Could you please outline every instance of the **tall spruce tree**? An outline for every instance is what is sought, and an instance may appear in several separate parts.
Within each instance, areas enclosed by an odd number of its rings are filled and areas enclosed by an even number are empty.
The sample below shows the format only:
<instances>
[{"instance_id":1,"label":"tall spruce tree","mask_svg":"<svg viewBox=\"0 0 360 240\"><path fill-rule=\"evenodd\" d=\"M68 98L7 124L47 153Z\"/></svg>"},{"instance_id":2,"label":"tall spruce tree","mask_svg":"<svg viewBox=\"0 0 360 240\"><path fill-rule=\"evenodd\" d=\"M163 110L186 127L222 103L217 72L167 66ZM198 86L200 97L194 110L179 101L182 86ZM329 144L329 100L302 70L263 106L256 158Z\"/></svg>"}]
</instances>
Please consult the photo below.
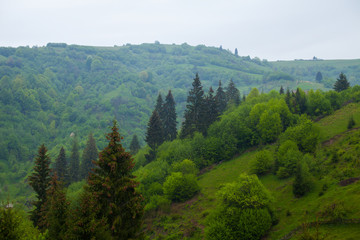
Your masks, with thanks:
<instances>
[{"instance_id":1,"label":"tall spruce tree","mask_svg":"<svg viewBox=\"0 0 360 240\"><path fill-rule=\"evenodd\" d=\"M33 189L35 191L37 200L33 203L35 207L31 214L31 219L34 223L35 226L39 226L39 222L43 215L42 209L44 204L46 203L47 197L47 192L50 186L50 166L49 168L50 163L50 159L47 153L47 149L44 144L39 147L37 156L35 159L35 165L33 169L34 172L32 174L29 178L29 184Z\"/></svg>"},{"instance_id":2,"label":"tall spruce tree","mask_svg":"<svg viewBox=\"0 0 360 240\"><path fill-rule=\"evenodd\" d=\"M221 79L219 82L219 85L217 89L215 99L216 99L217 107L217 111L220 115L221 114L225 111L227 103L226 96L226 95L221 85Z\"/></svg>"},{"instance_id":3,"label":"tall spruce tree","mask_svg":"<svg viewBox=\"0 0 360 240\"><path fill-rule=\"evenodd\" d=\"M240 93L238 89L236 88L234 83L231 79L227 87L226 92L227 102L228 104L232 104L236 105L236 106L240 104Z\"/></svg>"},{"instance_id":4,"label":"tall spruce tree","mask_svg":"<svg viewBox=\"0 0 360 240\"><path fill-rule=\"evenodd\" d=\"M145 155L146 158L148 162L149 162L155 159L156 155L156 151L159 145L160 146L163 142L163 129L161 121L158 112L154 110L149 120L146 134L146 138L145 140L150 148L150 150L149 154Z\"/></svg>"},{"instance_id":5,"label":"tall spruce tree","mask_svg":"<svg viewBox=\"0 0 360 240\"><path fill-rule=\"evenodd\" d=\"M56 158L55 165L55 169L54 169L56 174L57 174L59 181L66 182L67 180L68 175L67 172L67 162L64 148L62 147L60 150L58 157Z\"/></svg>"},{"instance_id":6,"label":"tall spruce tree","mask_svg":"<svg viewBox=\"0 0 360 240\"><path fill-rule=\"evenodd\" d=\"M80 171L80 179L78 180L84 179L88 177L91 170L94 166L93 161L96 161L98 158L98 151L96 145L95 139L93 137L92 133L90 133L87 141L85 149L83 151L81 164Z\"/></svg>"},{"instance_id":7,"label":"tall spruce tree","mask_svg":"<svg viewBox=\"0 0 360 240\"><path fill-rule=\"evenodd\" d=\"M182 127L180 137L183 138L190 136L193 136L194 132L197 131L203 133L206 131L204 120L204 92L197 72L192 84L193 88L189 92L187 99L187 103L186 108L184 114L184 122L182 123Z\"/></svg>"},{"instance_id":8,"label":"tall spruce tree","mask_svg":"<svg viewBox=\"0 0 360 240\"><path fill-rule=\"evenodd\" d=\"M162 121L163 125L164 140L167 141L171 141L175 139L177 135L177 125L176 116L175 101L171 92L171 90L169 90L168 94L166 97L165 102L163 106L163 114L164 116Z\"/></svg>"},{"instance_id":9,"label":"tall spruce tree","mask_svg":"<svg viewBox=\"0 0 360 240\"><path fill-rule=\"evenodd\" d=\"M282 85L279 91L279 94L284 94L284 90Z\"/></svg>"},{"instance_id":10,"label":"tall spruce tree","mask_svg":"<svg viewBox=\"0 0 360 240\"><path fill-rule=\"evenodd\" d=\"M141 147L137 136L138 135L134 134L130 144L130 152L133 156L134 155L139 151Z\"/></svg>"},{"instance_id":11,"label":"tall spruce tree","mask_svg":"<svg viewBox=\"0 0 360 240\"><path fill-rule=\"evenodd\" d=\"M69 168L69 183L71 183L75 182L79 180L79 157L80 159L79 152L79 148L77 138L78 137L74 136L72 144L72 148L71 152Z\"/></svg>"},{"instance_id":12,"label":"tall spruce tree","mask_svg":"<svg viewBox=\"0 0 360 240\"><path fill-rule=\"evenodd\" d=\"M339 76L339 78L337 78L337 80L334 85L334 90L338 92L340 92L349 88L350 86L350 85L347 79L346 75L341 72Z\"/></svg>"},{"instance_id":13,"label":"tall spruce tree","mask_svg":"<svg viewBox=\"0 0 360 240\"><path fill-rule=\"evenodd\" d=\"M161 93L158 94L160 95L158 95L155 107L155 109L159 115L161 122L165 121L164 120L164 104Z\"/></svg>"},{"instance_id":14,"label":"tall spruce tree","mask_svg":"<svg viewBox=\"0 0 360 240\"><path fill-rule=\"evenodd\" d=\"M135 178L132 174L134 163L130 153L126 152L121 143L122 138L118 132L117 123L114 121L111 132L106 136L109 143L99 155L99 160L95 162L96 167L90 175L88 183L89 187L88 191L97 198L97 204L100 208L98 219L106 218L111 234L114 239L132 239L136 238L142 224L143 208L142 204L143 198L135 189L138 184L134 179Z\"/></svg>"},{"instance_id":15,"label":"tall spruce tree","mask_svg":"<svg viewBox=\"0 0 360 240\"><path fill-rule=\"evenodd\" d=\"M205 114L206 125L206 129L208 129L211 124L216 121L219 115L218 111L217 110L217 104L216 99L214 95L214 92L211 86L206 97L205 98L205 104L204 106L206 111Z\"/></svg>"}]
</instances>

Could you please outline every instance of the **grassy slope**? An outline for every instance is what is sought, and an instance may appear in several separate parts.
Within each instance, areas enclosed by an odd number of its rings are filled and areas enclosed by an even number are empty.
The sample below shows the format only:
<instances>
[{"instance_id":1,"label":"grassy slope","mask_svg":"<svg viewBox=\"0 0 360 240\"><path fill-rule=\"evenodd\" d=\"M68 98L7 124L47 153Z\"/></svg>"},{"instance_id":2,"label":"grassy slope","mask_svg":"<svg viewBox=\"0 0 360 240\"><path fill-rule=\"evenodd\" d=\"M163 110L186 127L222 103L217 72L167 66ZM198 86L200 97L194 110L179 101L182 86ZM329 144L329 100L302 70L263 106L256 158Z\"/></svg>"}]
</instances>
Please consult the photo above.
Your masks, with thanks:
<instances>
[{"instance_id":1,"label":"grassy slope","mask_svg":"<svg viewBox=\"0 0 360 240\"><path fill-rule=\"evenodd\" d=\"M282 180L271 174L265 176L260 178L263 183L273 194L275 201L275 206L279 219L279 223L273 227L267 238L268 239L278 239L305 221L314 221L316 218L316 213L325 206L340 200L344 202L345 208L348 212L347 218L360 218L360 182L355 183L344 187L338 186L338 180L334 179L338 171L342 171L344 163L340 161L336 166L332 165L333 169L329 169L329 176L322 178L321 180L315 179L314 186L311 192L305 196L298 199L293 197L292 190L292 178ZM156 234L161 233L169 239L175 239L185 235L190 239L201 239L203 235L203 228L205 224L205 219L208 214L217 204L216 191L220 188L222 184L234 181L243 172L249 172L250 168L250 164L257 150L253 150L241 155L229 161L216 166L212 169L199 177L199 184L201 188L201 193L191 200L185 203L177 204L173 204L170 213L160 213L147 218L148 228L153 227L152 237L159 236ZM353 113L356 124L355 128L360 125L360 104L350 104L318 122L321 130L324 134L322 140L335 139L331 144L323 144L318 151L319 156L331 152L334 147L338 147L342 144L348 144L347 137L359 136L360 131L356 129L346 132L347 120L349 115ZM357 239L354 237L359 235L359 225L342 225L322 226L319 230L328 234L329 239L343 239L344 235L348 239ZM321 197L319 194L325 182L329 186L328 190ZM275 145L266 147L270 149L275 147Z\"/></svg>"}]
</instances>

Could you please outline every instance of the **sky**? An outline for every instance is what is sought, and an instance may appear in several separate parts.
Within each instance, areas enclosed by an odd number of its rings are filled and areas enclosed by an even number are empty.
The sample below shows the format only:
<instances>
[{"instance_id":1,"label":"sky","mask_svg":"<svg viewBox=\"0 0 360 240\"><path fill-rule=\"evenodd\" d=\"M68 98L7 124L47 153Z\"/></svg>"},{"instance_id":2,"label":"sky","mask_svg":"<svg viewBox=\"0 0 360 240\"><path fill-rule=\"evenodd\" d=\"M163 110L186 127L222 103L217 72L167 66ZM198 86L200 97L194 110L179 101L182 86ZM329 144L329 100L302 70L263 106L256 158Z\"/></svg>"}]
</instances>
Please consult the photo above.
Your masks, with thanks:
<instances>
[{"instance_id":1,"label":"sky","mask_svg":"<svg viewBox=\"0 0 360 240\"><path fill-rule=\"evenodd\" d=\"M360 0L354 0L125 0L0 0L0 46L44 46L49 42L63 42L69 44L100 46L120 46L128 43L132 44L151 43L158 41L164 44L179 44L186 43L195 46L200 44L228 49L233 52L237 48L240 56L260 57L260 59L277 60L310 59L314 56L321 59L360 59Z\"/></svg>"}]
</instances>

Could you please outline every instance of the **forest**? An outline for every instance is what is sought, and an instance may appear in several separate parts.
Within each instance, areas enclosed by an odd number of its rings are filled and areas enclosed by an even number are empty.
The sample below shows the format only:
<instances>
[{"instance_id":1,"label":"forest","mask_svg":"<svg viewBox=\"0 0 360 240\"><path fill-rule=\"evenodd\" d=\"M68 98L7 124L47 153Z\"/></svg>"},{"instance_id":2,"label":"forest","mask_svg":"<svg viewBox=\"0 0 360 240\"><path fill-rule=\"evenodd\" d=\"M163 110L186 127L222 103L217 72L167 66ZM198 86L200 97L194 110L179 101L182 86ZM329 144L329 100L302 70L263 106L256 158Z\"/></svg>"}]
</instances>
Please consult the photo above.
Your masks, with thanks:
<instances>
[{"instance_id":1,"label":"forest","mask_svg":"<svg viewBox=\"0 0 360 240\"><path fill-rule=\"evenodd\" d=\"M360 211L358 206L359 172L358 123L360 119L360 88L357 84L360 78L359 60L328 61L324 60L305 60L289 62L274 62L235 55L226 50L202 46L149 44L117 46L110 48L102 48L50 43L45 47L0 48L0 109L1 153L0 160L1 200L4 206L1 210L0 236L15 239L263 239L343 239L336 235L336 231L350 237L359 235Z\"/></svg>"}]
</instances>

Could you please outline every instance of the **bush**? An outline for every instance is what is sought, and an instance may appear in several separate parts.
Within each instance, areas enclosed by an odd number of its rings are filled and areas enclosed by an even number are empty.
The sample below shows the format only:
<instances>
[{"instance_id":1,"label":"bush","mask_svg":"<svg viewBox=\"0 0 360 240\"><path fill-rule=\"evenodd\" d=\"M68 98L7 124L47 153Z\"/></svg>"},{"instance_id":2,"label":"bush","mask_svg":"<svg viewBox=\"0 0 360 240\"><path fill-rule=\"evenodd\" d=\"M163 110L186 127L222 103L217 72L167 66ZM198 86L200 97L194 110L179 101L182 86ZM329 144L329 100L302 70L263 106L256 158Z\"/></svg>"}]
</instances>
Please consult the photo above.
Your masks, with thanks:
<instances>
[{"instance_id":1,"label":"bush","mask_svg":"<svg viewBox=\"0 0 360 240\"><path fill-rule=\"evenodd\" d=\"M271 168L273 164L273 156L271 152L267 150L261 150L263 151L259 151L255 156L255 160L252 164L252 172L258 175L262 175L270 171Z\"/></svg>"},{"instance_id":2,"label":"bush","mask_svg":"<svg viewBox=\"0 0 360 240\"><path fill-rule=\"evenodd\" d=\"M353 115L351 115L349 119L347 128L350 129L352 129L355 125L356 124L354 120Z\"/></svg>"},{"instance_id":3,"label":"bush","mask_svg":"<svg viewBox=\"0 0 360 240\"><path fill-rule=\"evenodd\" d=\"M176 162L171 165L171 172L180 172L184 174L192 174L196 175L198 172L198 170L194 162L190 160L186 159L180 162Z\"/></svg>"},{"instance_id":4,"label":"bush","mask_svg":"<svg viewBox=\"0 0 360 240\"><path fill-rule=\"evenodd\" d=\"M170 176L169 175L163 185L163 190L166 197L171 200L177 202L182 202L189 199L195 195L199 190L199 188L195 175L191 174L184 174L180 172L173 172Z\"/></svg>"},{"instance_id":5,"label":"bush","mask_svg":"<svg viewBox=\"0 0 360 240\"><path fill-rule=\"evenodd\" d=\"M160 210L168 211L170 210L170 206L171 202L170 200L163 196L158 195L154 195L150 197L150 199L149 203L145 205L144 211L147 212L153 210L157 210L162 209Z\"/></svg>"}]
</instances>

